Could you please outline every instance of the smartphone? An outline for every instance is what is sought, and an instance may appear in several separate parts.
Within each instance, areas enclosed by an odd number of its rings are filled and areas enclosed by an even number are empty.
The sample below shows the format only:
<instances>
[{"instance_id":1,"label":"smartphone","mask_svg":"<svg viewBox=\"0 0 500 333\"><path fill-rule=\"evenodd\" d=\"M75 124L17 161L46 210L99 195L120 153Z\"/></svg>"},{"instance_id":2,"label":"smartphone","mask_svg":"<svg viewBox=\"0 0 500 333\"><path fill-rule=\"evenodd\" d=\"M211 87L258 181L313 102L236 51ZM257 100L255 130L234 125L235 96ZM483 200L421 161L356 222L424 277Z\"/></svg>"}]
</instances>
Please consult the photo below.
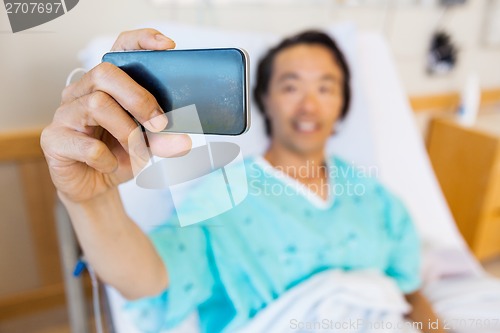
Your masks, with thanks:
<instances>
[{"instance_id":1,"label":"smartphone","mask_svg":"<svg viewBox=\"0 0 500 333\"><path fill-rule=\"evenodd\" d=\"M233 48L220 48L216 49L202 49L151 51L122 51L105 53L101 61L111 63L125 71L128 75L152 94L166 113L170 121L164 132L228 135L240 135L247 131L250 125L248 68L249 66L247 53L243 49ZM197 117L191 112L182 112L189 106L196 106Z\"/></svg>"}]
</instances>

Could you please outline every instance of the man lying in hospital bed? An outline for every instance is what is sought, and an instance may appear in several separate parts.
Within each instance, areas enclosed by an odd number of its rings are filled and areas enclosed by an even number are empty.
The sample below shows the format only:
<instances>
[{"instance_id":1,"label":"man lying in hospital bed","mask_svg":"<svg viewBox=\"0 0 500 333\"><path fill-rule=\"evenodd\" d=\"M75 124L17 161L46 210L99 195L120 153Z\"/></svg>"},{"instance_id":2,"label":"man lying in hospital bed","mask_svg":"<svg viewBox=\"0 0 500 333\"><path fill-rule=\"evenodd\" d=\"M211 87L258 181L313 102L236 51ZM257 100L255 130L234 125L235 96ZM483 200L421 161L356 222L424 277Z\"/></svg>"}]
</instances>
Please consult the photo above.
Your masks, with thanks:
<instances>
[{"instance_id":1,"label":"man lying in hospital bed","mask_svg":"<svg viewBox=\"0 0 500 333\"><path fill-rule=\"evenodd\" d=\"M222 231L199 224L199 228L159 228L151 235L168 268L170 288L156 297L131 303L128 307L140 314L137 322L152 332L159 326L178 323L193 309L198 309L202 326L213 332L228 324L251 332L296 330L301 323L330 318L335 324L355 317L352 313L365 313L370 303L378 306L372 307L371 320L390 322L409 310L398 294L415 291L419 284L419 264L418 242L409 216L401 203L374 179L359 177L351 166L339 159L324 160L323 149L333 125L346 108L345 97L347 67L317 37L317 42L300 40L281 49L274 56L290 61L274 61L269 78L269 86L261 91L262 105L270 119L272 143L265 157L246 161L250 178L289 186L303 193L285 199L273 196L251 196L237 209L218 218L227 225ZM301 166L301 155L308 156L320 172L318 178L298 179L293 175L280 174L276 167L288 165ZM276 320L276 312L283 300L304 299L313 294L314 284L322 291L308 308L289 308L290 318L280 326ZM330 192L332 181L339 183L350 181L363 185L367 191L362 195L334 195ZM330 267L349 271L374 267L380 273L364 272L356 275L327 271ZM88 207L77 207L66 198L74 222L83 218L73 215L85 213ZM75 222L81 243L95 244L81 225ZM353 312L346 316L331 316L332 310L348 309ZM295 100L295 107L282 101L299 93L302 98ZM344 170L340 174L349 176L334 179L328 172L332 170ZM419 321L435 320L426 304L426 314ZM274 81L279 70L285 74L279 85ZM99 273L99 262L91 262ZM315 308L321 300L320 310L307 311ZM83 246L86 253L94 251ZM383 286L384 293L376 293ZM248 324L250 318L259 319ZM270 219L268 213L278 217Z\"/></svg>"},{"instance_id":2,"label":"man lying in hospital bed","mask_svg":"<svg viewBox=\"0 0 500 333\"><path fill-rule=\"evenodd\" d=\"M345 271L372 270L379 273L366 275L364 293L349 295L358 301L359 315L377 303L380 313L372 317L381 321L388 310L402 315L407 310L403 302L382 304L388 298L398 300L397 293L414 294L410 299L423 307L414 311L421 316L417 321L437 319L417 291L420 285L420 251L416 231L404 206L375 180L338 158L329 158L324 155L326 143L334 130L335 124L347 115L350 96L350 73L344 56L336 45L327 35L316 32L307 32L287 39L269 51L257 68L255 93L260 109L264 112L271 143L264 156L248 159L245 164L248 180L248 197L234 209L191 227L175 228L180 224L175 218L149 233L154 245L168 268L169 282L168 289L157 296L129 304L128 308L137 314L137 322L145 329L173 328L197 308L202 332L215 332L239 329L293 286L303 283L317 273L332 269ZM197 185L183 202L194 214L218 205L223 193L214 192L213 183ZM285 322L281 328L269 329L266 324L260 329L248 328L249 332L270 332L285 331L290 325ZM359 302L363 296L372 295L383 285L388 287L376 297ZM330 299L336 298L350 289L333 290ZM333 275L331 281L325 280L325 285L340 285ZM384 275L394 282L381 284ZM372 293L367 291L369 281L373 282ZM304 322L305 318L298 313L296 320ZM339 308L331 308L330 313L338 313ZM237 187L245 184L231 184Z\"/></svg>"}]
</instances>

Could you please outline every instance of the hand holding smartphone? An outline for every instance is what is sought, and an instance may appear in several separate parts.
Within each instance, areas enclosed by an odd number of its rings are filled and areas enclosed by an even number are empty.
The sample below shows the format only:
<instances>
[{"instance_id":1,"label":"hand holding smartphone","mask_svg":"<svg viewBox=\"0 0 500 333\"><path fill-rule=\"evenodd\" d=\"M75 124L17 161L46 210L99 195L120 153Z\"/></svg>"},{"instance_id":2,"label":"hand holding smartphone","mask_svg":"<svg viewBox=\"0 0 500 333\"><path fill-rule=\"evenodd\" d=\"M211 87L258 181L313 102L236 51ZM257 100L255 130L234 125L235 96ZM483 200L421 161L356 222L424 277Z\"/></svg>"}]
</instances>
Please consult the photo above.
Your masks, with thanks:
<instances>
[{"instance_id":1,"label":"hand holding smartphone","mask_svg":"<svg viewBox=\"0 0 500 333\"><path fill-rule=\"evenodd\" d=\"M232 48L215 49L150 51L124 51L107 53L102 57L103 62L109 62L120 68L139 84L153 95L169 119L165 132L228 135L240 135L247 131L250 125L249 109L248 76L248 57L243 49ZM191 112L183 116L182 108L194 105L198 114L198 119L193 119Z\"/></svg>"}]
</instances>

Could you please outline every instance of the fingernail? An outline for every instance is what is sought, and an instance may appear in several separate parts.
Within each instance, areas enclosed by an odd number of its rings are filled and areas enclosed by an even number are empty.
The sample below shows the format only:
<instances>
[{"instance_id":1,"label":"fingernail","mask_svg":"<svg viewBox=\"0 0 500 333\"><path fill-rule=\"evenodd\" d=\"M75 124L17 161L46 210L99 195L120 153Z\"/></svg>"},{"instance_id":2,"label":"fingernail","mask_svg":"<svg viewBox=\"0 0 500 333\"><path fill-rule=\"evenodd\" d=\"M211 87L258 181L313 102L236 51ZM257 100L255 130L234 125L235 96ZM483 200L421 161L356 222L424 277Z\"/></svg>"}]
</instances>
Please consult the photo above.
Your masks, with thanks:
<instances>
[{"instance_id":1,"label":"fingernail","mask_svg":"<svg viewBox=\"0 0 500 333\"><path fill-rule=\"evenodd\" d=\"M156 34L155 37L156 40L160 42L167 42L174 43L174 41L164 35L160 34Z\"/></svg>"},{"instance_id":2,"label":"fingernail","mask_svg":"<svg viewBox=\"0 0 500 333\"><path fill-rule=\"evenodd\" d=\"M168 120L162 110L160 115L154 117L148 121L144 123L144 126L153 131L159 131L164 130L168 123Z\"/></svg>"}]
</instances>

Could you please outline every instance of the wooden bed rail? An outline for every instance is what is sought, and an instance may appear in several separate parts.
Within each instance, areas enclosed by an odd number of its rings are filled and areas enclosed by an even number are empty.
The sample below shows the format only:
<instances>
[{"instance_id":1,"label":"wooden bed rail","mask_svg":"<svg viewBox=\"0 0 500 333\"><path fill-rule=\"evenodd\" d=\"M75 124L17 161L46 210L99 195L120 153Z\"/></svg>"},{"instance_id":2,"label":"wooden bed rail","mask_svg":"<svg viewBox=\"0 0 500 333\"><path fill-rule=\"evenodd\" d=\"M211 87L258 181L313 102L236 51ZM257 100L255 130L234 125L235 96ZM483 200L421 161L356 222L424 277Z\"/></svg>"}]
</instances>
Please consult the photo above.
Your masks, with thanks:
<instances>
[{"instance_id":1,"label":"wooden bed rail","mask_svg":"<svg viewBox=\"0 0 500 333\"><path fill-rule=\"evenodd\" d=\"M15 164L19 176L19 180L23 195L24 206L26 210L31 239L33 246L35 259L39 280L39 287L32 290L28 290L0 298L0 320L17 316L56 305L63 305L65 301L64 285L62 275L55 222L54 211L56 196L54 187L50 179L49 173L39 144L41 128L27 129L28 130L0 132L0 162Z\"/></svg>"}]
</instances>

